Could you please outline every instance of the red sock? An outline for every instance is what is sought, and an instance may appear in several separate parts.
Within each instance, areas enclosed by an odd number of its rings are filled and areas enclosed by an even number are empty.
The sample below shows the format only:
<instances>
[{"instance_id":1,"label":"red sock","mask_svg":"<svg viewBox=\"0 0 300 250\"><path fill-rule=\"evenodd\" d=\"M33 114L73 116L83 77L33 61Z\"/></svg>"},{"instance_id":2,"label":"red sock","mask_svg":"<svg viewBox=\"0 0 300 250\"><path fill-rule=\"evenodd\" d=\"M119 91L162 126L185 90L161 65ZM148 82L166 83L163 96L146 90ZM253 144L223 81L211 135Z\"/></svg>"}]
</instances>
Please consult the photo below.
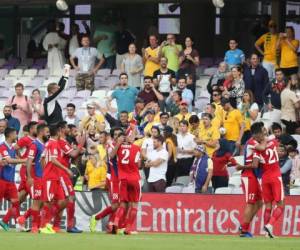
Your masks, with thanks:
<instances>
[{"instance_id":1,"label":"red sock","mask_svg":"<svg viewBox=\"0 0 300 250\"><path fill-rule=\"evenodd\" d=\"M20 216L20 206L18 201L16 202L12 202L11 206L4 217L3 218L3 222L7 224L8 224L11 218L14 218L16 221L16 218Z\"/></svg>"},{"instance_id":2,"label":"red sock","mask_svg":"<svg viewBox=\"0 0 300 250\"><path fill-rule=\"evenodd\" d=\"M241 226L242 228L242 232L248 232L249 230L250 223L248 223L244 222Z\"/></svg>"},{"instance_id":3,"label":"red sock","mask_svg":"<svg viewBox=\"0 0 300 250\"><path fill-rule=\"evenodd\" d=\"M113 223L115 226L119 226L119 223L123 216L124 217L126 215L126 211L125 207L120 207L116 210L115 217Z\"/></svg>"},{"instance_id":4,"label":"red sock","mask_svg":"<svg viewBox=\"0 0 300 250\"><path fill-rule=\"evenodd\" d=\"M35 210L31 210L32 222L32 228L39 228L40 224L40 211Z\"/></svg>"},{"instance_id":5,"label":"red sock","mask_svg":"<svg viewBox=\"0 0 300 250\"><path fill-rule=\"evenodd\" d=\"M271 212L273 210L269 208L265 208L264 215L264 225L268 224L271 217Z\"/></svg>"},{"instance_id":6,"label":"red sock","mask_svg":"<svg viewBox=\"0 0 300 250\"><path fill-rule=\"evenodd\" d=\"M115 216L115 211L113 211L110 215L108 220L108 224L112 224L114 220Z\"/></svg>"},{"instance_id":7,"label":"red sock","mask_svg":"<svg viewBox=\"0 0 300 250\"><path fill-rule=\"evenodd\" d=\"M279 219L283 212L284 208L281 206L279 206L275 208L272 214L272 216L269 221L269 224L274 225L277 220Z\"/></svg>"},{"instance_id":8,"label":"red sock","mask_svg":"<svg viewBox=\"0 0 300 250\"><path fill-rule=\"evenodd\" d=\"M69 229L74 227L75 221L74 215L75 213L75 202L73 201L69 201L67 205L66 211L67 213L67 228Z\"/></svg>"},{"instance_id":9,"label":"red sock","mask_svg":"<svg viewBox=\"0 0 300 250\"><path fill-rule=\"evenodd\" d=\"M52 216L50 207L46 205L44 205L41 211L41 226L40 224L41 228L42 228L46 226L46 224L50 223Z\"/></svg>"},{"instance_id":10,"label":"red sock","mask_svg":"<svg viewBox=\"0 0 300 250\"><path fill-rule=\"evenodd\" d=\"M51 210L52 218L53 218L58 214L60 213L61 209L61 207L56 203L55 203L51 206Z\"/></svg>"},{"instance_id":11,"label":"red sock","mask_svg":"<svg viewBox=\"0 0 300 250\"><path fill-rule=\"evenodd\" d=\"M102 211L96 215L95 219L97 220L101 220L102 219L108 215L113 213L112 207L110 206L108 207L107 207Z\"/></svg>"},{"instance_id":12,"label":"red sock","mask_svg":"<svg viewBox=\"0 0 300 250\"><path fill-rule=\"evenodd\" d=\"M126 221L126 231L131 231L132 228L136 220L137 212L137 208L131 207L128 212L127 218Z\"/></svg>"},{"instance_id":13,"label":"red sock","mask_svg":"<svg viewBox=\"0 0 300 250\"><path fill-rule=\"evenodd\" d=\"M23 214L25 215L23 215L25 219L29 218L32 214L32 209L30 208Z\"/></svg>"},{"instance_id":14,"label":"red sock","mask_svg":"<svg viewBox=\"0 0 300 250\"><path fill-rule=\"evenodd\" d=\"M54 217L53 227L58 228L60 228L61 222L61 215L60 214L56 214Z\"/></svg>"}]
</instances>

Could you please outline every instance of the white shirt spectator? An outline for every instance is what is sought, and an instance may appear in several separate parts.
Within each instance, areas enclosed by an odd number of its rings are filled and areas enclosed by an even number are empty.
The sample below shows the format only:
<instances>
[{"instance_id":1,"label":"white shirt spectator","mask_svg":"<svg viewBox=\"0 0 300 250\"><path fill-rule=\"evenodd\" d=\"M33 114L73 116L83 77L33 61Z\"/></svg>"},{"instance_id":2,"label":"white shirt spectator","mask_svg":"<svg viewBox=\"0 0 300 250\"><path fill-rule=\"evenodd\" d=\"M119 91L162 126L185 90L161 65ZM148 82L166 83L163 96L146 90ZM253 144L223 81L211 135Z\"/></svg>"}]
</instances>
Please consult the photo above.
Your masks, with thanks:
<instances>
[{"instance_id":1,"label":"white shirt spectator","mask_svg":"<svg viewBox=\"0 0 300 250\"><path fill-rule=\"evenodd\" d=\"M166 180L166 175L168 163L168 153L164 147L163 146L160 150L156 150L156 149L149 152L149 154L147 154L147 159L150 161L154 161L158 159L164 160L163 161L159 166L155 167L151 167L150 170L148 180L148 182L155 182L161 180Z\"/></svg>"},{"instance_id":2,"label":"white shirt spectator","mask_svg":"<svg viewBox=\"0 0 300 250\"><path fill-rule=\"evenodd\" d=\"M195 138L195 136L189 133L184 134L178 133L177 136L178 149L189 150L194 150L194 149L196 146L197 145L194 140ZM184 154L179 152L177 155L177 159L190 158L192 158L192 155L190 154Z\"/></svg>"},{"instance_id":3,"label":"white shirt spectator","mask_svg":"<svg viewBox=\"0 0 300 250\"><path fill-rule=\"evenodd\" d=\"M78 59L79 73L87 73L91 71L94 68L97 57L99 60L103 57L101 55L97 50L97 49L93 47L89 47L85 48L86 47L80 47L82 48L77 48L73 54L72 55L73 58L77 58Z\"/></svg>"}]
</instances>

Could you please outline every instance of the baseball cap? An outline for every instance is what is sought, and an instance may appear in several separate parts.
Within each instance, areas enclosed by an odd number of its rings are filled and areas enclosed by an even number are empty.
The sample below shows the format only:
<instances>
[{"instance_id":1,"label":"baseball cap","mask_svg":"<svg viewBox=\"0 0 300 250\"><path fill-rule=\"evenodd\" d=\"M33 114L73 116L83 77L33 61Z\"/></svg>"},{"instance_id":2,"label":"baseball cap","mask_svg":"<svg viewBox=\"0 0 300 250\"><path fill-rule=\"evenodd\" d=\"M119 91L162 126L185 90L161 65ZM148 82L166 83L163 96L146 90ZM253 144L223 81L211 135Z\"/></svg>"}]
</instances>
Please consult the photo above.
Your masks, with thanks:
<instances>
[{"instance_id":1,"label":"baseball cap","mask_svg":"<svg viewBox=\"0 0 300 250\"><path fill-rule=\"evenodd\" d=\"M180 105L188 105L188 103L184 100L183 99L180 103Z\"/></svg>"},{"instance_id":2,"label":"baseball cap","mask_svg":"<svg viewBox=\"0 0 300 250\"><path fill-rule=\"evenodd\" d=\"M206 151L204 146L202 145L198 145L195 147L195 151L196 150L200 152L205 153Z\"/></svg>"}]
</instances>

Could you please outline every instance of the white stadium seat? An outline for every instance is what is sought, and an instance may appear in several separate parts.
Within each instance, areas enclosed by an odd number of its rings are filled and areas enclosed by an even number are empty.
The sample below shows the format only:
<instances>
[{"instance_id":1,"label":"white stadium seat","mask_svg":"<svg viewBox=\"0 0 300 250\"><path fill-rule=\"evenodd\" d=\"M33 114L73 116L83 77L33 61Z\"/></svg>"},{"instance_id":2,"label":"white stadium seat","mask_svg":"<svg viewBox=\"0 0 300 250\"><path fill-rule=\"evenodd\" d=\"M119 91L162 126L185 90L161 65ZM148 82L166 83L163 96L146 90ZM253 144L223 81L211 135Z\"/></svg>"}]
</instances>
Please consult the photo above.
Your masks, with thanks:
<instances>
[{"instance_id":1,"label":"white stadium seat","mask_svg":"<svg viewBox=\"0 0 300 250\"><path fill-rule=\"evenodd\" d=\"M185 186L187 186L190 182L190 177L188 176L180 176L179 178L178 176L175 182L177 184L181 184Z\"/></svg>"},{"instance_id":2,"label":"white stadium seat","mask_svg":"<svg viewBox=\"0 0 300 250\"><path fill-rule=\"evenodd\" d=\"M7 74L8 76L8 69L0 69L0 79L6 78L5 77Z\"/></svg>"},{"instance_id":3,"label":"white stadium seat","mask_svg":"<svg viewBox=\"0 0 300 250\"><path fill-rule=\"evenodd\" d=\"M215 194L231 194L232 192L232 188L230 187L221 187L223 188L218 188L215 190Z\"/></svg>"},{"instance_id":4,"label":"white stadium seat","mask_svg":"<svg viewBox=\"0 0 300 250\"><path fill-rule=\"evenodd\" d=\"M76 94L76 97L80 97L86 99L91 95L91 91L89 90L80 90L82 91L78 91Z\"/></svg>"},{"instance_id":5,"label":"white stadium seat","mask_svg":"<svg viewBox=\"0 0 300 250\"><path fill-rule=\"evenodd\" d=\"M95 90L92 94L93 97L96 97L100 99L107 97L106 96L107 91L105 90Z\"/></svg>"},{"instance_id":6,"label":"white stadium seat","mask_svg":"<svg viewBox=\"0 0 300 250\"><path fill-rule=\"evenodd\" d=\"M21 77L23 74L23 70L21 69L14 69L10 70L9 74L10 76Z\"/></svg>"},{"instance_id":7,"label":"white stadium seat","mask_svg":"<svg viewBox=\"0 0 300 250\"><path fill-rule=\"evenodd\" d=\"M32 77L32 78L36 76L38 72L37 69L27 69L23 72L23 76L25 76Z\"/></svg>"},{"instance_id":8,"label":"white stadium seat","mask_svg":"<svg viewBox=\"0 0 300 250\"><path fill-rule=\"evenodd\" d=\"M38 73L39 76L48 77L49 75L49 70L47 69L40 69Z\"/></svg>"},{"instance_id":9,"label":"white stadium seat","mask_svg":"<svg viewBox=\"0 0 300 250\"><path fill-rule=\"evenodd\" d=\"M110 69L99 69L97 72L96 76L100 76L107 77L110 75Z\"/></svg>"},{"instance_id":10,"label":"white stadium seat","mask_svg":"<svg viewBox=\"0 0 300 250\"><path fill-rule=\"evenodd\" d=\"M243 194L243 191L241 187L237 188L233 188L231 194Z\"/></svg>"},{"instance_id":11,"label":"white stadium seat","mask_svg":"<svg viewBox=\"0 0 300 250\"><path fill-rule=\"evenodd\" d=\"M209 75L210 76L214 75L217 71L218 68L216 67L209 67L211 68L206 68L204 71L204 75Z\"/></svg>"},{"instance_id":12,"label":"white stadium seat","mask_svg":"<svg viewBox=\"0 0 300 250\"><path fill-rule=\"evenodd\" d=\"M233 177L229 177L229 186L240 187L241 185L241 177L239 176L231 176Z\"/></svg>"},{"instance_id":13,"label":"white stadium seat","mask_svg":"<svg viewBox=\"0 0 300 250\"><path fill-rule=\"evenodd\" d=\"M176 186L171 186L166 188L165 192L168 193L181 193L183 188L183 186L179 186L175 185Z\"/></svg>"},{"instance_id":14,"label":"white stadium seat","mask_svg":"<svg viewBox=\"0 0 300 250\"><path fill-rule=\"evenodd\" d=\"M290 195L300 195L300 188L293 188L291 189L290 190Z\"/></svg>"},{"instance_id":15,"label":"white stadium seat","mask_svg":"<svg viewBox=\"0 0 300 250\"><path fill-rule=\"evenodd\" d=\"M293 186L298 187L300 187L300 179L298 178L296 179L295 180Z\"/></svg>"}]
</instances>

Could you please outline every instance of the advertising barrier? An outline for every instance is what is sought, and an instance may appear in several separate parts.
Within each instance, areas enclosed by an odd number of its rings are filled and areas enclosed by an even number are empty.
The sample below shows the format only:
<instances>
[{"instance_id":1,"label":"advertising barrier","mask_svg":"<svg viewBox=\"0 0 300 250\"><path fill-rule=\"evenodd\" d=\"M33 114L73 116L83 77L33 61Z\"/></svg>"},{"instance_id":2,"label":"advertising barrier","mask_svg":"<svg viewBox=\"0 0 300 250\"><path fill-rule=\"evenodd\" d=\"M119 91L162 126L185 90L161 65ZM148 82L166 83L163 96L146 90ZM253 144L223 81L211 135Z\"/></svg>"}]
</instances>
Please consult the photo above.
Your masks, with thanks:
<instances>
[{"instance_id":1,"label":"advertising barrier","mask_svg":"<svg viewBox=\"0 0 300 250\"><path fill-rule=\"evenodd\" d=\"M237 234L244 207L244 197L241 195L211 195L189 194L166 194L144 193L138 210L136 227L138 231L143 232L185 233L206 234ZM89 220L90 216L100 211L110 204L106 192L76 192L76 213L77 227L89 232ZM280 220L275 224L275 234L279 236L300 236L300 196L287 196L284 212ZM264 235L263 226L262 211L260 211L251 224L251 232L257 235ZM107 219L98 223L97 231L105 230ZM4 214L8 205L6 202L1 204L0 209L0 217ZM22 207L23 212L31 204L27 201ZM65 227L65 214L62 221L62 227Z\"/></svg>"}]
</instances>

